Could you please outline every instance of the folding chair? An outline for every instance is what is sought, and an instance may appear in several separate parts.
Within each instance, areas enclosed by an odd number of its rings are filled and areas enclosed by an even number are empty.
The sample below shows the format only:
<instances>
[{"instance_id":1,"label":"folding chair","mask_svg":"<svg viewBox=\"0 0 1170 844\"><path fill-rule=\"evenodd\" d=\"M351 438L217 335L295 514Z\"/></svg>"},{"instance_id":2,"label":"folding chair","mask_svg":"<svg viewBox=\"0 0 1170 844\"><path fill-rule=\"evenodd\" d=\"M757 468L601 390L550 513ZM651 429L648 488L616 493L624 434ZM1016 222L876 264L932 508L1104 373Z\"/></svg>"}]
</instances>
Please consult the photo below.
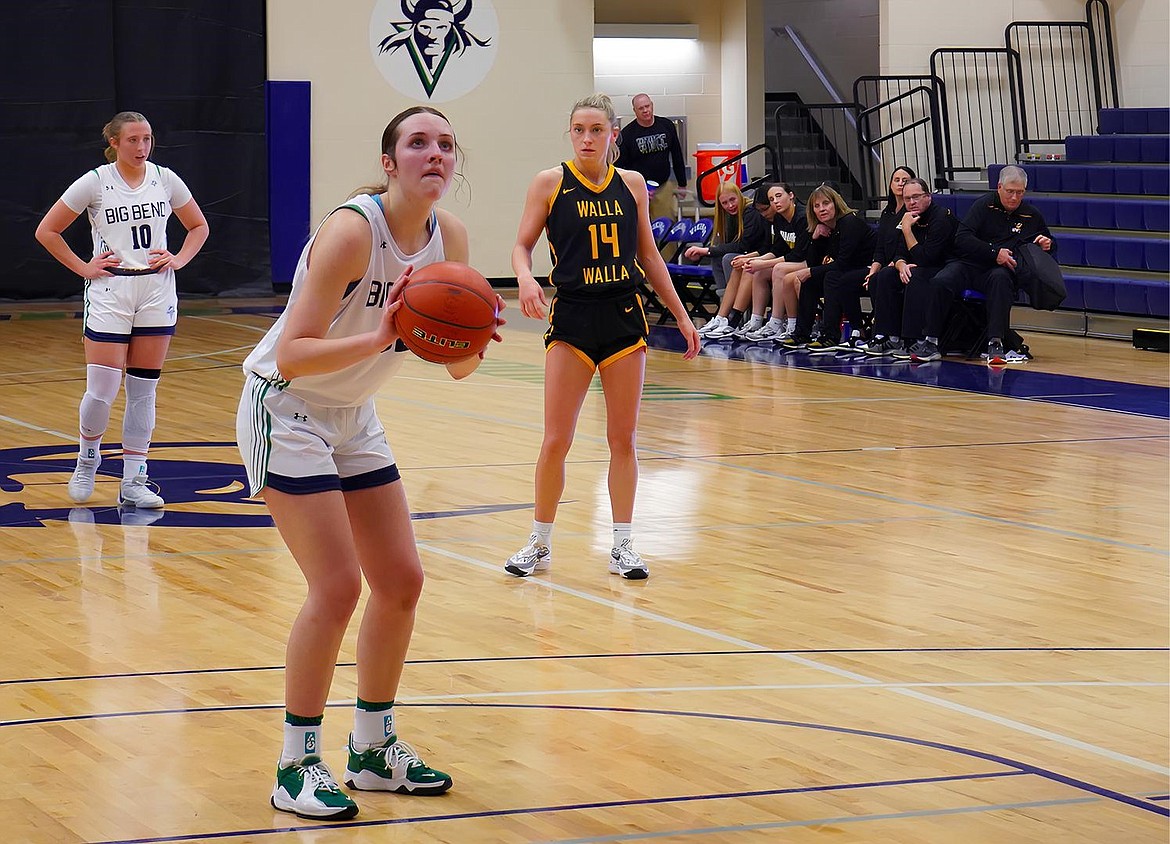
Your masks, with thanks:
<instances>
[{"instance_id":1,"label":"folding chair","mask_svg":"<svg viewBox=\"0 0 1170 844\"><path fill-rule=\"evenodd\" d=\"M651 223L651 229L655 239L656 246L661 250L666 236L671 227L671 218L664 216L654 219Z\"/></svg>"},{"instance_id":2,"label":"folding chair","mask_svg":"<svg viewBox=\"0 0 1170 844\"><path fill-rule=\"evenodd\" d=\"M713 303L718 309L718 298L714 288L715 284L714 275L710 265L687 261L685 254L686 249L693 245L706 246L710 241L713 231L713 221L708 218L701 218L690 224L684 240L677 252L678 260L667 263L667 268L681 300L692 317L707 319L712 315L706 306Z\"/></svg>"},{"instance_id":3,"label":"folding chair","mask_svg":"<svg viewBox=\"0 0 1170 844\"><path fill-rule=\"evenodd\" d=\"M681 220L672 224L659 245L659 250L667 264L674 261L680 257L687 243L687 238L691 225L689 221Z\"/></svg>"},{"instance_id":4,"label":"folding chair","mask_svg":"<svg viewBox=\"0 0 1170 844\"><path fill-rule=\"evenodd\" d=\"M681 254L690 225L686 220L672 223L668 217L660 217L651 222L651 227L655 234L658 248L664 259L668 261ZM657 315L656 324L662 324L671 318L671 314L648 283L644 282L639 284L639 292L642 297L647 316ZM659 238L656 228L665 228L664 234Z\"/></svg>"}]
</instances>

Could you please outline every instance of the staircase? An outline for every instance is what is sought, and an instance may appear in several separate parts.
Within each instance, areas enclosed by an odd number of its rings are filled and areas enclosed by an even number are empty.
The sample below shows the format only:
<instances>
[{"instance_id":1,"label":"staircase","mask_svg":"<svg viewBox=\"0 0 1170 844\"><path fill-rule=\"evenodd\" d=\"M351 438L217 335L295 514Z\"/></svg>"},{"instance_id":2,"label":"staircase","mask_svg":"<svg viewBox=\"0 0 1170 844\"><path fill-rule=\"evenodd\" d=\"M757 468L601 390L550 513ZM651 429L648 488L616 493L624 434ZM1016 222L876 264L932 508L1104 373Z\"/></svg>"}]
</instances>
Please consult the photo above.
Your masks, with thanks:
<instances>
[{"instance_id":1,"label":"staircase","mask_svg":"<svg viewBox=\"0 0 1170 844\"><path fill-rule=\"evenodd\" d=\"M817 106L805 107L795 95L783 95L769 94L765 101L765 113L773 117L765 122L765 143L778 151L781 158L782 180L787 181L799 199L805 203L810 192L824 182L833 182L849 206L860 208L864 193L859 183L850 172L846 162L818 123L816 117L826 112ZM785 108L777 118L776 111L781 107ZM846 137L856 137L847 133Z\"/></svg>"}]
</instances>

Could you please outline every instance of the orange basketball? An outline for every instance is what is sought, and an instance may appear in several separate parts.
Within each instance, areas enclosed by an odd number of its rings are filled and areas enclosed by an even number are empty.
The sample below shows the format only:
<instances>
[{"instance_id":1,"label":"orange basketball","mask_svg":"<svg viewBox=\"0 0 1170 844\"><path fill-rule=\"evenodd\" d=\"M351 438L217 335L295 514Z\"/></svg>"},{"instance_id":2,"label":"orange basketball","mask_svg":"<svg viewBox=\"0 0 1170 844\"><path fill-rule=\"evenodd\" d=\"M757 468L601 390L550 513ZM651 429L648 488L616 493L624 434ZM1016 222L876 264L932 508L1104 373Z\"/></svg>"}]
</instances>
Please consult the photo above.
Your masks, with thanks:
<instances>
[{"instance_id":1,"label":"orange basketball","mask_svg":"<svg viewBox=\"0 0 1170 844\"><path fill-rule=\"evenodd\" d=\"M447 261L424 266L414 271L402 292L402 305L394 315L396 328L404 344L419 357L429 362L446 363L476 355L487 346L496 330L497 304L495 291L480 273L466 264Z\"/></svg>"}]
</instances>

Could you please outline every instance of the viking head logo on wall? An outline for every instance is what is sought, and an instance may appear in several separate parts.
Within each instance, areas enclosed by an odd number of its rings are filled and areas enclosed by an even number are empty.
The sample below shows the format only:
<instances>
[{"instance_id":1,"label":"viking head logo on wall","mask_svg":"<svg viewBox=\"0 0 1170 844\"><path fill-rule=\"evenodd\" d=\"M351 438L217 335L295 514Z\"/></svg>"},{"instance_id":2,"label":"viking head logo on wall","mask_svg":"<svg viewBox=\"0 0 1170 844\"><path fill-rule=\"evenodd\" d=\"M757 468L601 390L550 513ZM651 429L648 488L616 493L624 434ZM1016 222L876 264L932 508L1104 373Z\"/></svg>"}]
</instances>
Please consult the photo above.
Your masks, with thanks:
<instances>
[{"instance_id":1,"label":"viking head logo on wall","mask_svg":"<svg viewBox=\"0 0 1170 844\"><path fill-rule=\"evenodd\" d=\"M371 16L370 35L373 58L383 76L398 90L413 97L437 102L457 98L479 85L494 61L498 24L489 0L378 0Z\"/></svg>"}]
</instances>

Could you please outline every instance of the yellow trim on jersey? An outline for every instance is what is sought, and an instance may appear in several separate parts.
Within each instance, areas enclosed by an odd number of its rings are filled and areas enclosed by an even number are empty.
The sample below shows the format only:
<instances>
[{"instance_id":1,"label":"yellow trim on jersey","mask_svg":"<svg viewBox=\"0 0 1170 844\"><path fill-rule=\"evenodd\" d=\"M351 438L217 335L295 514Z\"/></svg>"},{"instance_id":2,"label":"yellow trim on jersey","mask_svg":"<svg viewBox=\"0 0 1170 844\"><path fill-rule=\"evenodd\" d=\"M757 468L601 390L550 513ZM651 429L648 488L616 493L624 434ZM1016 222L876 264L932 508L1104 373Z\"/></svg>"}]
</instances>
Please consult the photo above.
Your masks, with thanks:
<instances>
[{"instance_id":1,"label":"yellow trim on jersey","mask_svg":"<svg viewBox=\"0 0 1170 844\"><path fill-rule=\"evenodd\" d=\"M549 196L547 201L548 209L548 213L551 214L554 202L560 191L563 180L563 170L562 174L550 195Z\"/></svg>"},{"instance_id":2,"label":"yellow trim on jersey","mask_svg":"<svg viewBox=\"0 0 1170 844\"><path fill-rule=\"evenodd\" d=\"M579 349L563 340L555 340L546 347L546 355L551 348L560 345L568 349L579 358L592 370L597 366L591 358Z\"/></svg>"},{"instance_id":3,"label":"yellow trim on jersey","mask_svg":"<svg viewBox=\"0 0 1170 844\"><path fill-rule=\"evenodd\" d=\"M572 161L569 161L564 163L585 188L596 194L600 194L607 188L614 177L616 169L612 164L608 165L608 170L605 178L600 185L596 185L592 182L577 169Z\"/></svg>"},{"instance_id":4,"label":"yellow trim on jersey","mask_svg":"<svg viewBox=\"0 0 1170 844\"><path fill-rule=\"evenodd\" d=\"M640 339L635 344L608 357L597 364L597 367L599 371L605 367L612 364L625 357L641 349L647 348L646 340Z\"/></svg>"}]
</instances>

